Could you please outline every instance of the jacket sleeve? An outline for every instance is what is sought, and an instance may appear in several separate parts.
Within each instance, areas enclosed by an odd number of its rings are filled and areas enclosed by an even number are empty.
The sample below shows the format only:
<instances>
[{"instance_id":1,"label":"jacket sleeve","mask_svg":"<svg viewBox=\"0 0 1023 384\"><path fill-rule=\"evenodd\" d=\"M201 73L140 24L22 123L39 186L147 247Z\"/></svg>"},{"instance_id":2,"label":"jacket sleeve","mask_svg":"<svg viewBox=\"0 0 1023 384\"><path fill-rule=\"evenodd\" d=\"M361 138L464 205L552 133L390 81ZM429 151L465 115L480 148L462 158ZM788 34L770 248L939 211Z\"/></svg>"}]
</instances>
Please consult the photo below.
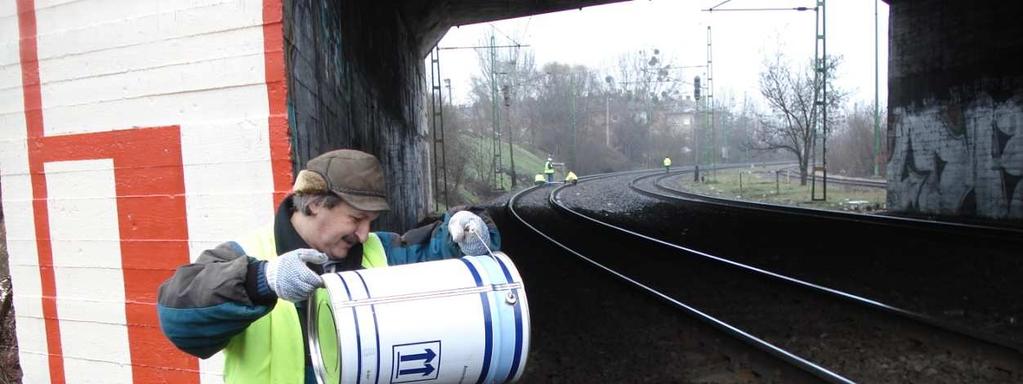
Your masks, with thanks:
<instances>
[{"instance_id":1,"label":"jacket sleeve","mask_svg":"<svg viewBox=\"0 0 1023 384\"><path fill-rule=\"evenodd\" d=\"M447 223L452 214L460 210L468 210L480 216L487 225L490 235L490 242L489 246L492 251L499 251L501 242L500 235L496 225L487 213L480 209L463 209L455 208L447 212L439 219L411 230L401 235L390 232L376 232L384 246L388 261L388 265L397 265L436 260L464 256L458 246L450 236Z\"/></svg>"},{"instance_id":2,"label":"jacket sleeve","mask_svg":"<svg viewBox=\"0 0 1023 384\"><path fill-rule=\"evenodd\" d=\"M268 313L276 302L276 296L265 283L265 262L248 256L236 242L228 242L202 253L195 263L179 267L173 276L159 287L157 308L161 329L166 337L182 351L201 358L208 358L225 347L233 336L241 332L251 323Z\"/></svg>"}]
</instances>

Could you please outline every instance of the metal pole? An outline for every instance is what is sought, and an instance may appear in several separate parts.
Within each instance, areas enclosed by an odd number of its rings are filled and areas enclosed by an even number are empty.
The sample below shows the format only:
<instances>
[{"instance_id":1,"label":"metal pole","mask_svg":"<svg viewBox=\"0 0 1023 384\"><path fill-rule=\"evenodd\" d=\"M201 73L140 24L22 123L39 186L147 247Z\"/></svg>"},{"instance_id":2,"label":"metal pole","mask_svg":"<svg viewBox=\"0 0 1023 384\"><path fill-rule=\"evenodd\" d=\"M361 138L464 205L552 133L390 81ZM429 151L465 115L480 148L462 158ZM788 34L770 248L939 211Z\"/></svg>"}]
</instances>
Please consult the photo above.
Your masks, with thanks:
<instances>
[{"instance_id":1,"label":"metal pole","mask_svg":"<svg viewBox=\"0 0 1023 384\"><path fill-rule=\"evenodd\" d=\"M605 135L606 145L607 148L611 148L610 131L610 94L606 94L606 123L605 125L606 131Z\"/></svg>"},{"instance_id":2,"label":"metal pole","mask_svg":"<svg viewBox=\"0 0 1023 384\"><path fill-rule=\"evenodd\" d=\"M446 150L444 150L446 144L445 139L443 119L443 111L444 101L442 89L439 87L440 83L438 80L436 89L440 107L438 113L440 129L441 155L441 161L442 177L441 181L445 210L450 208L450 203L447 190L447 173ZM435 49L437 62L436 65L437 76L439 80L441 74L440 69L440 64L439 49ZM450 83L447 84L450 88Z\"/></svg>"},{"instance_id":3,"label":"metal pole","mask_svg":"<svg viewBox=\"0 0 1023 384\"><path fill-rule=\"evenodd\" d=\"M571 113L572 135L572 140L571 159L573 163L576 163L578 146L577 139L577 112L575 82L575 77L571 70L569 72L570 79L571 99Z\"/></svg>"},{"instance_id":4,"label":"metal pole","mask_svg":"<svg viewBox=\"0 0 1023 384\"><path fill-rule=\"evenodd\" d=\"M829 132L828 127L828 92L828 71L826 41L826 0L820 0L821 8L821 35L823 66L823 82L822 86L823 90L822 98L823 104L822 108L823 116L822 160L823 174L822 192L823 200L827 201L827 140Z\"/></svg>"},{"instance_id":5,"label":"metal pole","mask_svg":"<svg viewBox=\"0 0 1023 384\"><path fill-rule=\"evenodd\" d=\"M878 15L878 0L874 0L875 32L875 92L874 115L874 134L873 157L873 176L879 176L880 133L879 110L879 62Z\"/></svg>"},{"instance_id":6,"label":"metal pole","mask_svg":"<svg viewBox=\"0 0 1023 384\"><path fill-rule=\"evenodd\" d=\"M449 206L446 177L446 157L443 121L443 94L440 82L440 65L439 50L435 48L431 53L431 105L432 111L431 115L433 143L433 162L432 160L434 209L440 210L440 199L442 195L445 209Z\"/></svg>"},{"instance_id":7,"label":"metal pole","mask_svg":"<svg viewBox=\"0 0 1023 384\"><path fill-rule=\"evenodd\" d=\"M498 97L496 60L495 37L492 30L490 38L490 64L492 111L493 137L492 142L493 160L492 164L494 181L494 186L496 190L503 190L503 178L501 170L502 164L500 142L500 112L497 99Z\"/></svg>"},{"instance_id":8,"label":"metal pole","mask_svg":"<svg viewBox=\"0 0 1023 384\"><path fill-rule=\"evenodd\" d=\"M717 158L720 154L720 148L718 147L716 129L715 130L713 94L714 93L713 80L711 26L707 26L707 48L706 52L707 66L707 92L708 114L708 125L711 135L710 161L712 174L716 177L716 162Z\"/></svg>"},{"instance_id":9,"label":"metal pole","mask_svg":"<svg viewBox=\"0 0 1023 384\"><path fill-rule=\"evenodd\" d=\"M810 152L813 165L810 171L811 185L811 201L827 201L827 156L828 116L827 112L828 73L826 42L826 11L825 0L818 0L815 9L816 20L815 35L814 82L814 97L811 118L812 129L811 134L813 144ZM816 197L816 139L818 132L817 127L820 123L821 146L822 194L821 200Z\"/></svg>"},{"instance_id":10,"label":"metal pole","mask_svg":"<svg viewBox=\"0 0 1023 384\"><path fill-rule=\"evenodd\" d=\"M448 91L449 99L449 104L453 106L453 96L450 78L445 78L444 81L446 85Z\"/></svg>"},{"instance_id":11,"label":"metal pole","mask_svg":"<svg viewBox=\"0 0 1023 384\"><path fill-rule=\"evenodd\" d=\"M510 102L505 106L509 109L505 115L507 120L508 134L509 157L511 176L511 187L516 188L516 180L517 176L515 168L513 139L514 137L513 125L511 123ZM510 88L507 88L505 96L510 100Z\"/></svg>"}]
</instances>

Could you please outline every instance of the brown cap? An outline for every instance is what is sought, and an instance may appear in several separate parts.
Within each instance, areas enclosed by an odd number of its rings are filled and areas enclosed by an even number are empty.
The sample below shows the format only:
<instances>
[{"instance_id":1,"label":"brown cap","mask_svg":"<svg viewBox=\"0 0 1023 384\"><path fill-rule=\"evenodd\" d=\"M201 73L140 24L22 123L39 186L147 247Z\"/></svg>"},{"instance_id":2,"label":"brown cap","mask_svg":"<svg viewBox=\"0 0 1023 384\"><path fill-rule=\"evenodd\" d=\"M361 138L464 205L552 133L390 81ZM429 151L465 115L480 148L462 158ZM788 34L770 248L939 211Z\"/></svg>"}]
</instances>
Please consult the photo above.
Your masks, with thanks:
<instances>
[{"instance_id":1,"label":"brown cap","mask_svg":"<svg viewBox=\"0 0 1023 384\"><path fill-rule=\"evenodd\" d=\"M386 211L390 209L386 199L386 187L382 168L376 157L367 153L355 150L343 149L328 152L320 155L308 161L304 170L300 171L293 187L293 193L319 193L332 192L338 195L346 202L358 209L365 211Z\"/></svg>"}]
</instances>

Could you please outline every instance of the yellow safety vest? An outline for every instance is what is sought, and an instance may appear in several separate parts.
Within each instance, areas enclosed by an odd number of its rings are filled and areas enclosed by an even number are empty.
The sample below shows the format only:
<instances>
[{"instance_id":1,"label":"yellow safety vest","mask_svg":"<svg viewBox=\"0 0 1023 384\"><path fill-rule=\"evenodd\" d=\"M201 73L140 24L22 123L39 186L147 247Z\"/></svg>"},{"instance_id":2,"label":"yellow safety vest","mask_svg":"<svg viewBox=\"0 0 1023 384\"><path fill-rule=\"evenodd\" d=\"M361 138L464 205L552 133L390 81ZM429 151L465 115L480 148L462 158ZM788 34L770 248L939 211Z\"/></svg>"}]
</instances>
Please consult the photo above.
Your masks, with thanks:
<instances>
[{"instance_id":1,"label":"yellow safety vest","mask_svg":"<svg viewBox=\"0 0 1023 384\"><path fill-rule=\"evenodd\" d=\"M667 167L671 165L671 159L667 157L665 157L663 161L663 166Z\"/></svg>"},{"instance_id":2,"label":"yellow safety vest","mask_svg":"<svg viewBox=\"0 0 1023 384\"><path fill-rule=\"evenodd\" d=\"M305 381L304 343L295 304L279 298L274 309L266 315L250 324L243 332L233 337L225 349L224 379L226 384L243 383L301 384ZM257 236L239 243L248 255L264 260L271 260L277 257L275 241L272 229L269 236ZM363 246L362 268L387 267L386 255L381 240L372 232ZM321 288L315 295L315 305L320 305L327 300L327 293ZM330 351L336 355L336 349L326 347L324 352ZM326 359L336 359L337 355L324 357Z\"/></svg>"},{"instance_id":3,"label":"yellow safety vest","mask_svg":"<svg viewBox=\"0 0 1023 384\"><path fill-rule=\"evenodd\" d=\"M555 172L553 167L553 163L549 161L545 163L544 169L544 173L548 174L552 174Z\"/></svg>"}]
</instances>

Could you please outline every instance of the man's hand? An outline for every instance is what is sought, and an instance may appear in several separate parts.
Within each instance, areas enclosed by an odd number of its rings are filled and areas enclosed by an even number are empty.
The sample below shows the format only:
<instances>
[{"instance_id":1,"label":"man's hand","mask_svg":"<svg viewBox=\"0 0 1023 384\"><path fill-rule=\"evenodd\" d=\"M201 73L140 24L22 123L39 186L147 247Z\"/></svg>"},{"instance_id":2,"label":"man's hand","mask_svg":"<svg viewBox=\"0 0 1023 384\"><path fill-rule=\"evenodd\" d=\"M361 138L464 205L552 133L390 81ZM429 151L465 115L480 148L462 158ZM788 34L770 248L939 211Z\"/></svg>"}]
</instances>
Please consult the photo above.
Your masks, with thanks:
<instances>
[{"instance_id":1,"label":"man's hand","mask_svg":"<svg viewBox=\"0 0 1023 384\"><path fill-rule=\"evenodd\" d=\"M265 273L268 286L282 299L293 302L303 301L309 298L317 288L324 286L321 277L308 268L307 263L322 264L328 260L328 256L313 249L297 249L281 255L267 263Z\"/></svg>"},{"instance_id":2,"label":"man's hand","mask_svg":"<svg viewBox=\"0 0 1023 384\"><path fill-rule=\"evenodd\" d=\"M489 231L483 219L471 212L467 211L460 211L453 214L449 220L448 227L453 240L458 244L463 254L467 256L471 256L484 255L488 254L487 245L490 241Z\"/></svg>"}]
</instances>

